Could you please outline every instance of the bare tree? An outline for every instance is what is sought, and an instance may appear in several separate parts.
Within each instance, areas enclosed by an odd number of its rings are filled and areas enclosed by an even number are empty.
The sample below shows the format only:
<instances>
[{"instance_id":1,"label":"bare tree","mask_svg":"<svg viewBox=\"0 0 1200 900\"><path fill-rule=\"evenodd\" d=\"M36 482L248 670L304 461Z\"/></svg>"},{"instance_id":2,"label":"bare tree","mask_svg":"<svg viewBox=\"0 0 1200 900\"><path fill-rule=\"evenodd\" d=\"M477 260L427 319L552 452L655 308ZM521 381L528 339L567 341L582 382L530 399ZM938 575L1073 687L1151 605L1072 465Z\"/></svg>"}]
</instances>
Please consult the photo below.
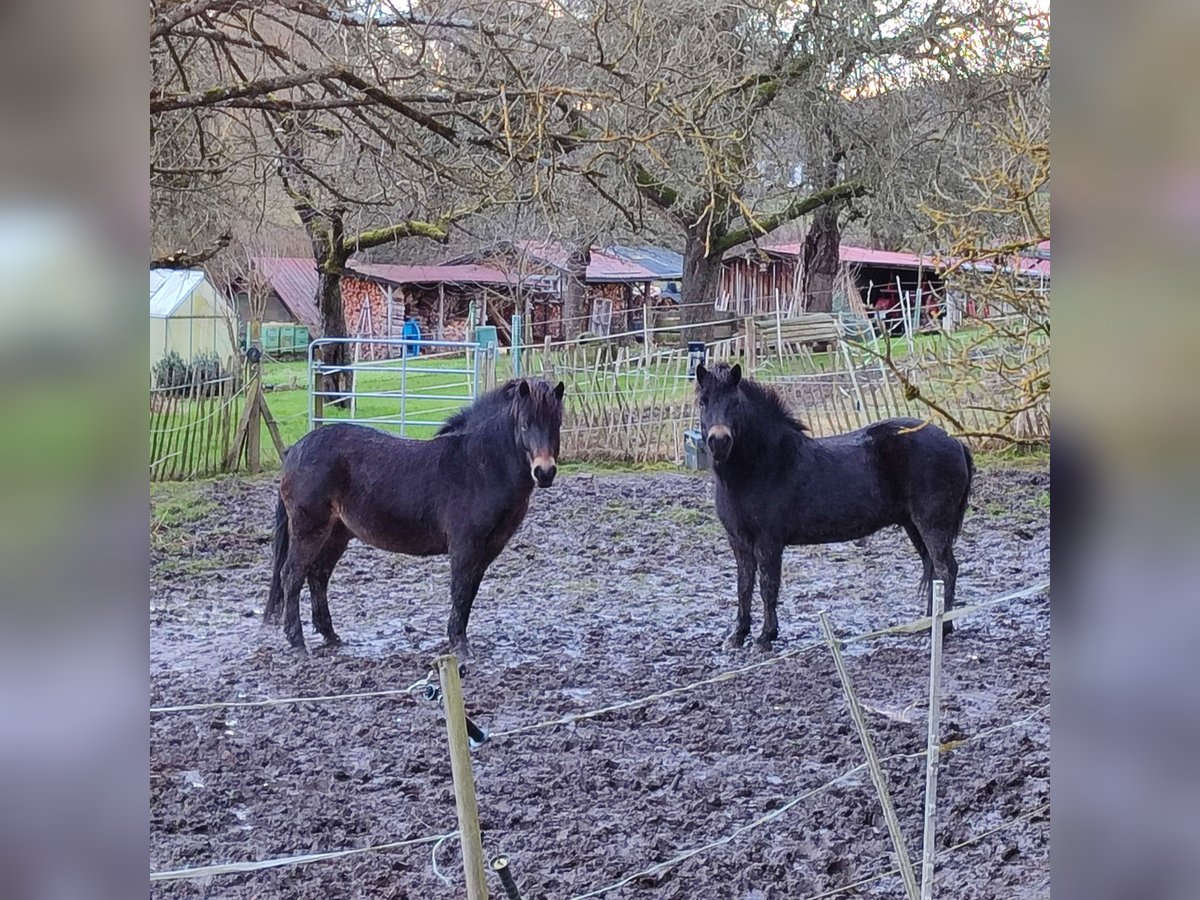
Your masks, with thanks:
<instances>
[{"instance_id":1,"label":"bare tree","mask_svg":"<svg viewBox=\"0 0 1200 900\"><path fill-rule=\"evenodd\" d=\"M451 225L481 210L521 199L513 173L552 154L556 137L546 124L555 114L540 84L511 87L478 60L494 56L506 29L428 8L422 11L363 13L357 3L267 2L200 2L156 5L150 31L155 80L150 102L156 161L152 176L160 244L170 235L172 248L192 239L203 245L228 232L221 216L246 217L247 200L255 200L260 219L288 206L307 234L319 280L318 301L325 337L346 335L339 280L351 255L411 237L446 242ZM326 362L345 363L345 347L334 347ZM347 386L349 372L336 377L339 390ZM183 251L180 257L198 258L207 251Z\"/></svg>"},{"instance_id":2,"label":"bare tree","mask_svg":"<svg viewBox=\"0 0 1200 900\"><path fill-rule=\"evenodd\" d=\"M876 189L895 142L867 140L851 107L859 98L891 90L888 72L902 70L906 87L944 73L945 61L961 54L964 37L985 29L1006 33L1006 0L911 0L886 8L850 0L801 5L774 0L641 0L630 5L601 0L574 0L556 5L543 33L550 48L512 48L535 63L528 67L575 86L556 100L567 126L561 140L578 179L601 194L631 223L642 222L647 208L674 228L684 252L683 304L687 323L710 319L725 252L825 207L811 236L810 279L830 279L830 260L836 261L836 217L853 199ZM797 153L788 161L779 156L779 134L799 133Z\"/></svg>"},{"instance_id":3,"label":"bare tree","mask_svg":"<svg viewBox=\"0 0 1200 900\"><path fill-rule=\"evenodd\" d=\"M974 151L949 191L934 182L925 211L939 240L946 248L946 287L959 306L973 305L966 324L970 327L956 357L921 383L892 366L904 381L906 393L947 417L962 434L1013 444L1044 444L1050 432L1050 392L1049 193L1050 171L1048 82L1048 62L992 85L991 100L973 122ZM951 404L963 411L958 417L946 414Z\"/></svg>"}]
</instances>

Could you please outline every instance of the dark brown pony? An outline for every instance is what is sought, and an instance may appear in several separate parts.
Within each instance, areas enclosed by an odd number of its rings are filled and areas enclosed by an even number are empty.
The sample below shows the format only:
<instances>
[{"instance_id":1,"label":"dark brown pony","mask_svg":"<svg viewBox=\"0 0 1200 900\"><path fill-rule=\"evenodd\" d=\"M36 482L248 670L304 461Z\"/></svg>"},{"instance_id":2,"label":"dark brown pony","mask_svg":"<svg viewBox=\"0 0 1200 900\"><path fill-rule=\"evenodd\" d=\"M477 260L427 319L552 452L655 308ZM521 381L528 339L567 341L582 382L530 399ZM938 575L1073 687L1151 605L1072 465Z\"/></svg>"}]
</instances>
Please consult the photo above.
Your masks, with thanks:
<instances>
[{"instance_id":1,"label":"dark brown pony","mask_svg":"<svg viewBox=\"0 0 1200 900\"><path fill-rule=\"evenodd\" d=\"M340 643L329 613L327 593L330 576L352 537L384 550L420 556L450 554L452 607L447 631L452 650L464 658L470 655L465 628L484 573L522 523L534 486L550 487L556 474L564 385L516 379L488 393L452 417L430 441L403 439L370 428L342 423L315 429L287 450L277 504L272 582L263 621L273 625L281 620L291 646L302 652L305 645L299 610L300 589L307 579L311 596L313 625L329 645Z\"/></svg>"},{"instance_id":2,"label":"dark brown pony","mask_svg":"<svg viewBox=\"0 0 1200 900\"><path fill-rule=\"evenodd\" d=\"M738 566L738 618L726 645L740 648L751 627L751 606L756 574L759 578L764 610L763 628L756 642L766 650L778 635L777 609L783 547L856 540L893 524L903 527L923 561L922 587L930 610L934 576L945 583L945 610L953 606L958 568L953 550L966 510L974 469L970 449L934 425L914 419L888 419L850 433L819 439L810 437L774 392L742 377L740 366L719 365L709 371L700 365L696 373L701 422L713 462L717 513L727 532Z\"/></svg>"}]
</instances>

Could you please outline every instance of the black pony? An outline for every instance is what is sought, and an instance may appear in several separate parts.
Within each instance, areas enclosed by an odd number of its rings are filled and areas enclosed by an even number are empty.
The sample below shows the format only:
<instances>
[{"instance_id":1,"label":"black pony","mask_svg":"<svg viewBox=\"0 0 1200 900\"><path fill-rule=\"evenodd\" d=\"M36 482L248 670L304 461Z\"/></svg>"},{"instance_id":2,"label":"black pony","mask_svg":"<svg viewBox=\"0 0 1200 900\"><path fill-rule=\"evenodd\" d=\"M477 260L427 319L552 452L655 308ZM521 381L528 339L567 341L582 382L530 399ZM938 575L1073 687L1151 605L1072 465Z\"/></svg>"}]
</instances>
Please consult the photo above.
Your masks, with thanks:
<instances>
[{"instance_id":1,"label":"black pony","mask_svg":"<svg viewBox=\"0 0 1200 900\"><path fill-rule=\"evenodd\" d=\"M420 556L450 554L452 608L447 629L452 650L464 658L470 655L465 626L485 571L523 521L534 485L549 488L556 474L564 385L515 379L486 394L448 420L431 441L403 439L366 427L344 424L321 427L304 436L286 452L276 512L273 572L264 622L274 624L281 619L291 647L304 651L298 597L307 578L311 595L313 624L329 644L339 643L328 609L327 590L332 572L352 537L384 550Z\"/></svg>"},{"instance_id":2,"label":"black pony","mask_svg":"<svg viewBox=\"0 0 1200 900\"><path fill-rule=\"evenodd\" d=\"M952 550L966 511L974 466L969 448L936 426L916 419L889 419L850 433L821 439L808 436L774 392L742 377L740 367L721 364L710 370L698 366L696 376L701 423L714 465L716 509L729 537L738 568L738 618L726 646L740 648L751 627L750 607L757 572L765 611L762 630L756 642L766 650L778 635L777 608L783 547L855 540L893 524L903 526L923 562L922 587L931 610L933 576L944 581L946 610L953 604L958 566Z\"/></svg>"}]
</instances>

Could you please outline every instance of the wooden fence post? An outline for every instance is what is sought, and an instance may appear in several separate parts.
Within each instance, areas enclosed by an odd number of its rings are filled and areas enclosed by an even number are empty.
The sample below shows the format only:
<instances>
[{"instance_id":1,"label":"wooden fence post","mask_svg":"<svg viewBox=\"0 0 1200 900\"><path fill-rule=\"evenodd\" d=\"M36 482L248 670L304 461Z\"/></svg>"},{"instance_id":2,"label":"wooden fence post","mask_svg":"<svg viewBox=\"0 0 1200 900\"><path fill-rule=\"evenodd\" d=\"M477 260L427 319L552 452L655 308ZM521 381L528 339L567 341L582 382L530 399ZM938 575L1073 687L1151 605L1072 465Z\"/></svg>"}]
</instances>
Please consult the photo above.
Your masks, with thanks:
<instances>
[{"instance_id":1,"label":"wooden fence post","mask_svg":"<svg viewBox=\"0 0 1200 900\"><path fill-rule=\"evenodd\" d=\"M943 581L935 580L932 584L933 611L931 627L931 647L925 796L921 894L921 900L932 900L934 876L935 852L937 780L939 760L940 676L942 657L942 626L945 610L945 594Z\"/></svg>"},{"instance_id":2,"label":"wooden fence post","mask_svg":"<svg viewBox=\"0 0 1200 900\"><path fill-rule=\"evenodd\" d=\"M753 315L744 318L746 339L746 362L747 374L752 376L756 374L758 345L758 338L756 324Z\"/></svg>"},{"instance_id":3,"label":"wooden fence post","mask_svg":"<svg viewBox=\"0 0 1200 900\"><path fill-rule=\"evenodd\" d=\"M851 716L857 729L871 775L881 803L907 896L911 900L920 900L918 887L910 858L888 789L886 779L868 731L863 713L847 671L826 613L821 611L818 616L825 640L830 649L847 701Z\"/></svg>"},{"instance_id":4,"label":"wooden fence post","mask_svg":"<svg viewBox=\"0 0 1200 900\"><path fill-rule=\"evenodd\" d=\"M250 364L249 392L248 401L250 408L247 414L249 419L246 435L247 449L247 468L252 475L261 472L261 421L262 415L260 406L262 402L261 362L253 360Z\"/></svg>"},{"instance_id":5,"label":"wooden fence post","mask_svg":"<svg viewBox=\"0 0 1200 900\"><path fill-rule=\"evenodd\" d=\"M464 867L467 900L487 900L488 892L474 784L458 660L454 653L435 658L434 664L438 672L442 692L447 729L452 773Z\"/></svg>"}]
</instances>

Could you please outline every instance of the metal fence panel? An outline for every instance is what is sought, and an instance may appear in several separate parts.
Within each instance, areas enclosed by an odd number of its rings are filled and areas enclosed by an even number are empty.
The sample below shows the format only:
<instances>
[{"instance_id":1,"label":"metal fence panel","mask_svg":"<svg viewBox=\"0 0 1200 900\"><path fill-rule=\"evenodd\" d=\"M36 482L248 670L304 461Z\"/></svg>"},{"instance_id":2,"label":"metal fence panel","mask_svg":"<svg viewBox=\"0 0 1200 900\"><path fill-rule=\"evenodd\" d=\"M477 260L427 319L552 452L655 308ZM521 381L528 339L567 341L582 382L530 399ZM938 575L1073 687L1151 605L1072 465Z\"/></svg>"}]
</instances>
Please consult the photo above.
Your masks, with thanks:
<instances>
[{"instance_id":1,"label":"metal fence panel","mask_svg":"<svg viewBox=\"0 0 1200 900\"><path fill-rule=\"evenodd\" d=\"M321 338L312 342L308 350L308 430L323 424L336 422L362 424L408 436L415 429L441 425L449 415L476 399L495 360L495 348L485 348L475 342L366 338ZM339 344L349 346L355 361L345 365L328 365L321 362L321 348ZM346 371L353 372L353 388L349 391L326 390L319 380L323 376ZM387 352L371 354L382 358L362 360L363 351L369 346L374 350L383 347ZM348 412L329 415L328 406L336 402ZM381 402L395 400L394 411L385 411L391 404Z\"/></svg>"}]
</instances>

